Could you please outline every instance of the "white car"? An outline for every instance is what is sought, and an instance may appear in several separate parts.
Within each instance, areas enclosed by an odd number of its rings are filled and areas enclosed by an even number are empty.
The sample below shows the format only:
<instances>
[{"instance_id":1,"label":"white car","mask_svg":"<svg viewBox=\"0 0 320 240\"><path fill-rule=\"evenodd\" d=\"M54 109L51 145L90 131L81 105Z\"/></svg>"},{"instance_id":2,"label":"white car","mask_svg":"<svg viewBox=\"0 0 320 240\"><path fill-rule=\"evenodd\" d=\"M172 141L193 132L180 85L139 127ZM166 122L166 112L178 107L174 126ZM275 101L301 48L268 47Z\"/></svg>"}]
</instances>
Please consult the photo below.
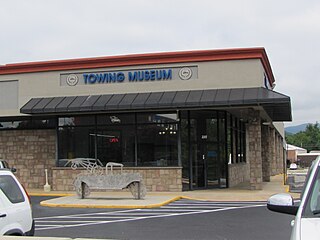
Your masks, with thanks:
<instances>
[{"instance_id":1,"label":"white car","mask_svg":"<svg viewBox=\"0 0 320 240\"><path fill-rule=\"evenodd\" d=\"M0 235L7 235L22 236L24 235L29 236L33 236L35 227L31 208L30 201L29 197L23 187L11 171L7 169L0 169Z\"/></svg>"},{"instance_id":2,"label":"white car","mask_svg":"<svg viewBox=\"0 0 320 240\"><path fill-rule=\"evenodd\" d=\"M298 168L296 163L291 163L290 166L290 170L297 170L297 168Z\"/></svg>"},{"instance_id":3,"label":"white car","mask_svg":"<svg viewBox=\"0 0 320 240\"><path fill-rule=\"evenodd\" d=\"M278 194L274 195L269 198L267 206L269 210L294 215L296 216L294 221L292 224L291 240L319 240L320 238L319 234L320 228L320 157L318 157L312 164L310 168L305 182L304 187L301 193L301 200L299 205L295 204L293 198L288 194Z\"/></svg>"}]
</instances>

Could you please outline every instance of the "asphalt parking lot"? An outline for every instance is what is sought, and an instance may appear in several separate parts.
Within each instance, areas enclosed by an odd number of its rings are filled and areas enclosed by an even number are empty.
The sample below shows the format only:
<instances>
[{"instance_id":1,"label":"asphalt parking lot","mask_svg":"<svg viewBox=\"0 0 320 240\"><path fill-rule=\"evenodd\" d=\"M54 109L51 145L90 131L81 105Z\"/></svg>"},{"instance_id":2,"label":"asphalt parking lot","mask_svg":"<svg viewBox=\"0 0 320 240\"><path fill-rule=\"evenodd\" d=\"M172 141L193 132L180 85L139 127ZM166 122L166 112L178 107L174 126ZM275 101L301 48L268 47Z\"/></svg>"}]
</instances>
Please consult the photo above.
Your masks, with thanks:
<instances>
[{"instance_id":1,"label":"asphalt parking lot","mask_svg":"<svg viewBox=\"0 0 320 240\"><path fill-rule=\"evenodd\" d=\"M179 200L158 208L146 209L121 209L57 208L51 208L40 206L39 202L49 198L47 197L32 197L33 208L33 212L36 223L36 236L69 237L73 238L80 237L85 238L108 239L231 239L243 240L258 239L289 239L290 233L290 226L291 216L274 213L267 210L264 202L259 201L233 202L202 201L190 200Z\"/></svg>"}]
</instances>

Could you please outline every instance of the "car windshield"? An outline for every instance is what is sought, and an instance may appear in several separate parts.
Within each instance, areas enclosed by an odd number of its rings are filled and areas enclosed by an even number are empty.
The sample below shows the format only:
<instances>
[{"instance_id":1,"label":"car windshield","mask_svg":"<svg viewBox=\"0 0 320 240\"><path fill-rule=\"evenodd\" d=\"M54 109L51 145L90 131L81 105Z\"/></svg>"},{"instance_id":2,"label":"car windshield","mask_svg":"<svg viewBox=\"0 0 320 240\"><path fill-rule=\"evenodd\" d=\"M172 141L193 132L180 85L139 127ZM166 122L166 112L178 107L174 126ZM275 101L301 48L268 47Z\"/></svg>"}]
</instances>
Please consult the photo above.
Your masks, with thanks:
<instances>
[{"instance_id":1,"label":"car windshield","mask_svg":"<svg viewBox=\"0 0 320 240\"><path fill-rule=\"evenodd\" d=\"M308 197L306 207L305 205L303 216L306 217L320 217L320 175L319 166L317 166L317 170L315 178L313 180Z\"/></svg>"}]
</instances>

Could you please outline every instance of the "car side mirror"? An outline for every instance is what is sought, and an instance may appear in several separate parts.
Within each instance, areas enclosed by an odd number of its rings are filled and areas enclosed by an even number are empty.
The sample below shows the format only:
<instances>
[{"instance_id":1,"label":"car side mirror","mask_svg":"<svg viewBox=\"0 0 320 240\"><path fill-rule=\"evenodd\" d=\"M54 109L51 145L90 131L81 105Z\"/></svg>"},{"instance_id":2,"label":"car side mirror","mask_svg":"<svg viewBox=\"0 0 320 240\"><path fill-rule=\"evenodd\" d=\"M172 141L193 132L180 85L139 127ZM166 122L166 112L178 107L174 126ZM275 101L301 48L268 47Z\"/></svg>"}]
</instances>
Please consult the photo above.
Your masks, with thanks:
<instances>
[{"instance_id":1,"label":"car side mirror","mask_svg":"<svg viewBox=\"0 0 320 240\"><path fill-rule=\"evenodd\" d=\"M268 209L275 212L283 213L292 215L296 215L298 211L299 206L294 205L294 201L291 195L284 193L280 193L282 194L276 194L272 196L268 199L267 206Z\"/></svg>"},{"instance_id":2,"label":"car side mirror","mask_svg":"<svg viewBox=\"0 0 320 240\"><path fill-rule=\"evenodd\" d=\"M11 172L15 173L17 171L16 168L11 168L11 170L10 168Z\"/></svg>"}]
</instances>

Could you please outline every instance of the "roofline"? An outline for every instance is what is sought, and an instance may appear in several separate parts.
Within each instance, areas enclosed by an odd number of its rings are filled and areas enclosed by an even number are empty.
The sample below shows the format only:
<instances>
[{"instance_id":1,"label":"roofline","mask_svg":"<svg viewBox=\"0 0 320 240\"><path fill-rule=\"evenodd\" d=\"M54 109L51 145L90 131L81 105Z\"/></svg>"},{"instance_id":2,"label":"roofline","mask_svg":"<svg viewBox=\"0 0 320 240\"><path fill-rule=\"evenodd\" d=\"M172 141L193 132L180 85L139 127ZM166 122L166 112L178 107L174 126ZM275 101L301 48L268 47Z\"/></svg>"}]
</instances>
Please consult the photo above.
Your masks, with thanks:
<instances>
[{"instance_id":1,"label":"roofline","mask_svg":"<svg viewBox=\"0 0 320 240\"><path fill-rule=\"evenodd\" d=\"M198 62L213 61L232 60L255 59L260 59L267 75L271 85L275 82L275 81L271 66L264 48L259 47L257 48L241 48L229 49L207 50L184 51L174 52L149 53L143 54L135 54L115 56L99 57L49 61L29 62L8 64L0 66L0 75L10 74L27 73L52 71L69 70L88 69L110 67L116 67L129 66L158 64L175 63Z\"/></svg>"}]
</instances>

